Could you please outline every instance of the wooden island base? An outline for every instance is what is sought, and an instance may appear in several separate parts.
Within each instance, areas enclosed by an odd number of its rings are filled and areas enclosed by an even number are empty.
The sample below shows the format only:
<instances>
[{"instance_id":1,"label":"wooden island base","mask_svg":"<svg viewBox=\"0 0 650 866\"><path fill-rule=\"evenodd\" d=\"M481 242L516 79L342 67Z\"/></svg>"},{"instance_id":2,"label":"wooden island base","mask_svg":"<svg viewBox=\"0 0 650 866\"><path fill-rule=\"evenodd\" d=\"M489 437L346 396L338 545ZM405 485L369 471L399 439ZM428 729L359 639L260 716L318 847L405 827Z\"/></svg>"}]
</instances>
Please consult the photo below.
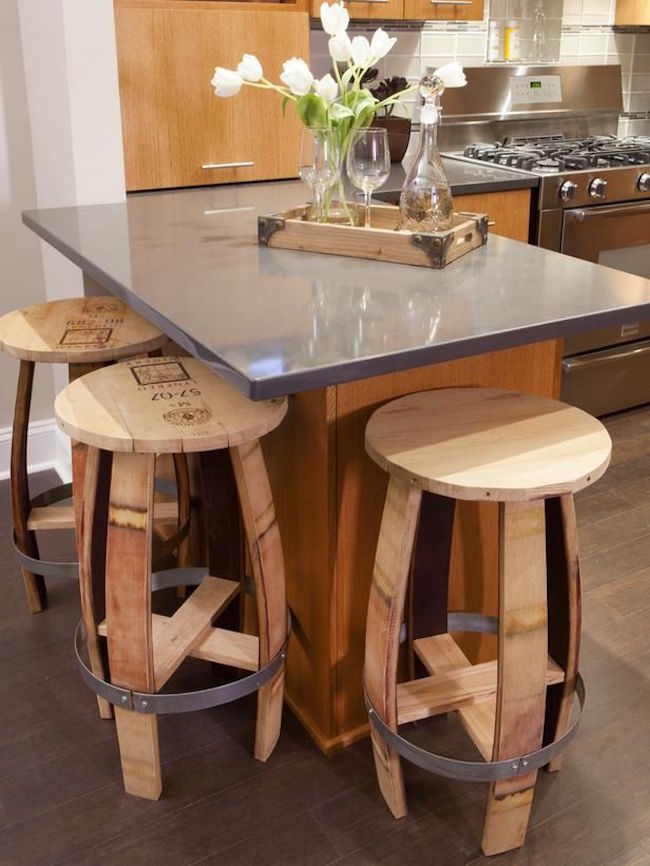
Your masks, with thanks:
<instances>
[{"instance_id":1,"label":"wooden island base","mask_svg":"<svg viewBox=\"0 0 650 866\"><path fill-rule=\"evenodd\" d=\"M368 725L362 690L365 620L373 563L388 477L364 454L364 429L371 414L380 404L413 391L452 386L481 386L504 387L552 397L559 396L561 341L552 340L301 393L292 397L284 423L263 441L283 541L289 601L294 617L287 669L286 698L289 705L322 750L329 753L367 735ZM455 520L450 569L450 609L498 614L497 512L495 504L459 503ZM497 657L495 636L467 633L458 640L472 664Z\"/></svg>"}]
</instances>

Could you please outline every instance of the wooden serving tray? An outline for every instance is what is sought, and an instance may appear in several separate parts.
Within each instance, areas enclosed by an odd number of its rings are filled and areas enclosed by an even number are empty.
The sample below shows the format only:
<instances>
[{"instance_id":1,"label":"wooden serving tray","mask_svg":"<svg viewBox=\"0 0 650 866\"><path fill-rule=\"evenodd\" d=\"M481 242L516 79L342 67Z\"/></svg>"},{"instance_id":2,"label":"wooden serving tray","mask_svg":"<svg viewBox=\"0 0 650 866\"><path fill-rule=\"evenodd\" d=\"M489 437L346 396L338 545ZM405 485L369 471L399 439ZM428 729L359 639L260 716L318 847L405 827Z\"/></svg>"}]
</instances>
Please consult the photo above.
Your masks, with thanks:
<instances>
[{"instance_id":1,"label":"wooden serving tray","mask_svg":"<svg viewBox=\"0 0 650 866\"><path fill-rule=\"evenodd\" d=\"M468 252L486 243L488 234L488 220L486 214L454 213L454 226L449 230L435 233L396 231L400 209L396 206L376 205L371 206L371 228L314 222L304 218L311 205L306 204L286 211L258 217L258 240L260 244L271 247L331 254L436 268L441 268Z\"/></svg>"}]
</instances>

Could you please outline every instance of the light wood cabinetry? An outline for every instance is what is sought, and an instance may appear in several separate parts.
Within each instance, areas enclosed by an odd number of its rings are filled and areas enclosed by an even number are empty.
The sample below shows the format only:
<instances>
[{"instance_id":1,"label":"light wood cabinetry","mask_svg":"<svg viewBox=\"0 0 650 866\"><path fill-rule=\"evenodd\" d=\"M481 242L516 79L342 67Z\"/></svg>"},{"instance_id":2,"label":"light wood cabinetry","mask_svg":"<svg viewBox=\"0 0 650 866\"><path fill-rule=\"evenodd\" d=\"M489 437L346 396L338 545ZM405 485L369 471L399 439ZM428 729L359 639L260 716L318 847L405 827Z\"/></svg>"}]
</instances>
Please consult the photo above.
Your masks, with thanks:
<instances>
[{"instance_id":1,"label":"light wood cabinetry","mask_svg":"<svg viewBox=\"0 0 650 866\"><path fill-rule=\"evenodd\" d=\"M404 19L427 20L483 20L484 0L461 0L461 2L450 2L450 0L404 0Z\"/></svg>"},{"instance_id":2,"label":"light wood cabinetry","mask_svg":"<svg viewBox=\"0 0 650 866\"><path fill-rule=\"evenodd\" d=\"M460 195L454 196L454 206L456 211L464 211L488 214L490 233L500 235L524 242L528 242L529 232L530 206L531 194L530 189L521 189L470 195Z\"/></svg>"},{"instance_id":3,"label":"light wood cabinetry","mask_svg":"<svg viewBox=\"0 0 650 866\"><path fill-rule=\"evenodd\" d=\"M309 60L309 29L307 12L278 10L279 4L187 2L155 3L138 0L121 0L115 6L117 43L127 191L293 177L297 175L300 123L291 109L282 118L281 101L277 95L246 87L236 96L225 100L215 97L210 81L216 65L234 68L245 52L257 55L269 76L276 80L284 60L294 55ZM252 12L245 7L265 5L264 11Z\"/></svg>"},{"instance_id":4,"label":"light wood cabinetry","mask_svg":"<svg viewBox=\"0 0 650 866\"><path fill-rule=\"evenodd\" d=\"M346 5L352 19L417 20L483 20L484 0L460 0L456 3L451 0L347 0ZM321 0L312 0L311 11L312 16L319 17Z\"/></svg>"},{"instance_id":5,"label":"light wood cabinetry","mask_svg":"<svg viewBox=\"0 0 650 866\"><path fill-rule=\"evenodd\" d=\"M615 24L621 26L625 25L630 26L645 26L650 25L650 0L617 0L615 18Z\"/></svg>"}]
</instances>

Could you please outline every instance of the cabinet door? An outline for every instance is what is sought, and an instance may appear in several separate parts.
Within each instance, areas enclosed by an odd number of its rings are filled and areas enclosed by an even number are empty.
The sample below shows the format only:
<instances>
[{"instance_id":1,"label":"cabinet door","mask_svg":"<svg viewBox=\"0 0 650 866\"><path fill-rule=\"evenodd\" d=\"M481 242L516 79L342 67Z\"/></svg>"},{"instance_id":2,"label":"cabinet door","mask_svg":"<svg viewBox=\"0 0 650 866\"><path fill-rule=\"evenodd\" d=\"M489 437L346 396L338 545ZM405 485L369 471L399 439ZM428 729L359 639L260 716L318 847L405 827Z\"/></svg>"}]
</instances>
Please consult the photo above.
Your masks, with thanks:
<instances>
[{"instance_id":1,"label":"cabinet door","mask_svg":"<svg viewBox=\"0 0 650 866\"><path fill-rule=\"evenodd\" d=\"M215 97L210 81L216 65L234 69L245 52L258 56L268 77L276 81L285 59L298 55L309 61L309 33L307 12L196 9L138 8L121 5L116 8L116 30L127 190L137 190L293 177L297 175L300 125L290 104L283 119L280 95L244 86L239 94L227 99Z\"/></svg>"},{"instance_id":2,"label":"cabinet door","mask_svg":"<svg viewBox=\"0 0 650 866\"><path fill-rule=\"evenodd\" d=\"M419 20L482 20L484 15L484 0L435 0L404 0L404 18Z\"/></svg>"},{"instance_id":3,"label":"cabinet door","mask_svg":"<svg viewBox=\"0 0 650 866\"><path fill-rule=\"evenodd\" d=\"M346 0L346 7L350 15L351 19L375 19L394 20L403 18L404 6L405 0ZM320 18L320 7L323 0L312 0L311 7L311 13L313 17ZM334 0L327 0L331 3ZM355 36L352 32L351 36Z\"/></svg>"},{"instance_id":4,"label":"cabinet door","mask_svg":"<svg viewBox=\"0 0 650 866\"><path fill-rule=\"evenodd\" d=\"M490 223L489 232L524 242L528 242L531 199L531 189L522 189L489 193L454 196L454 207L457 212L466 211L478 213L487 213Z\"/></svg>"},{"instance_id":5,"label":"cabinet door","mask_svg":"<svg viewBox=\"0 0 650 866\"><path fill-rule=\"evenodd\" d=\"M650 25L650 0L617 0L616 7L615 24L619 26L639 26Z\"/></svg>"}]
</instances>

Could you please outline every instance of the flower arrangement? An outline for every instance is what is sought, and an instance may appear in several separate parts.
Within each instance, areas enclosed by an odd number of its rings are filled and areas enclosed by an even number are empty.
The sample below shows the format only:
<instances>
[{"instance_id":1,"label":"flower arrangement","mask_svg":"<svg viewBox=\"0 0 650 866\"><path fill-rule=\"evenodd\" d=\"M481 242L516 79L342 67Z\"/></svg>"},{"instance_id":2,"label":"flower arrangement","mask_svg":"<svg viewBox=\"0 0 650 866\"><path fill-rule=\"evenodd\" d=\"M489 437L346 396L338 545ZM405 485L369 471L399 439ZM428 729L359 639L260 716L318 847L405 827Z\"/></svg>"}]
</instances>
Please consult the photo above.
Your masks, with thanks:
<instances>
[{"instance_id":1,"label":"flower arrangement","mask_svg":"<svg viewBox=\"0 0 650 866\"><path fill-rule=\"evenodd\" d=\"M324 127L338 129L343 156L354 132L370 125L377 112L389 114L397 102L417 89L418 85L408 86L404 78L404 88L384 96L376 95L364 86L364 79L375 64L389 53L397 41L381 28L377 29L370 40L360 35L350 38L347 32L350 19L344 1L330 4L323 2L319 13L324 31L329 35L328 49L333 62L332 72L317 80L303 59L294 57L284 62L278 85L265 77L259 60L253 55L245 54L235 71L217 66L211 82L218 97L230 97L236 95L245 85L274 91L282 97L284 109L289 101L294 103L299 117L305 125L314 128ZM436 76L444 82L445 87L463 86L466 80L459 63L450 63L435 71Z\"/></svg>"},{"instance_id":2,"label":"flower arrangement","mask_svg":"<svg viewBox=\"0 0 650 866\"><path fill-rule=\"evenodd\" d=\"M338 138L343 161L353 137L357 131L371 125L376 114L388 117L399 100L419 89L417 84L409 86L404 78L398 80L402 89L383 92L378 89L373 93L365 85L375 78L373 66L390 52L397 41L381 28L377 29L370 40L360 34L351 38L347 32L350 19L343 0L331 4L323 2L320 9L321 24L329 37L328 48L332 63L332 72L316 79L304 59L293 57L284 62L279 84L266 78L261 64L254 55L245 54L235 70L216 67L211 83L218 97L234 97L244 86L260 88L275 92L282 97L283 112L289 102L293 102L300 120L308 127L335 129ZM461 65L455 62L436 69L435 76L444 88L463 86L466 81Z\"/></svg>"}]
</instances>

